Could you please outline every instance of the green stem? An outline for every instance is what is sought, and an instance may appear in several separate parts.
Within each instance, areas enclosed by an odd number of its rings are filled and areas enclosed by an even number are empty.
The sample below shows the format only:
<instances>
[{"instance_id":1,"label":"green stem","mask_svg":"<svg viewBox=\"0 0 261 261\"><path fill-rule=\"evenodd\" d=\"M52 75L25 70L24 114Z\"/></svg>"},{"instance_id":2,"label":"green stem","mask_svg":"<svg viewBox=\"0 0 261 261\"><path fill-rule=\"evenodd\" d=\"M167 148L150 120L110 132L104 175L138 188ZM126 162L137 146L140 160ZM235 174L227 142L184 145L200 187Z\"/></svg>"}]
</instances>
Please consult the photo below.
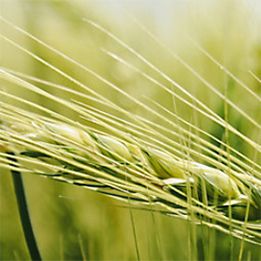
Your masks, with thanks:
<instances>
[{"instance_id":1,"label":"green stem","mask_svg":"<svg viewBox=\"0 0 261 261\"><path fill-rule=\"evenodd\" d=\"M35 237L32 226L26 199L24 187L21 173L19 171L11 170L12 177L16 196L17 204L18 206L20 219L23 230L24 235L30 255L32 260L41 260L40 252L39 251ZM13 156L8 159L16 163L17 161ZM7 153L12 156L16 155L12 152Z\"/></svg>"}]
</instances>

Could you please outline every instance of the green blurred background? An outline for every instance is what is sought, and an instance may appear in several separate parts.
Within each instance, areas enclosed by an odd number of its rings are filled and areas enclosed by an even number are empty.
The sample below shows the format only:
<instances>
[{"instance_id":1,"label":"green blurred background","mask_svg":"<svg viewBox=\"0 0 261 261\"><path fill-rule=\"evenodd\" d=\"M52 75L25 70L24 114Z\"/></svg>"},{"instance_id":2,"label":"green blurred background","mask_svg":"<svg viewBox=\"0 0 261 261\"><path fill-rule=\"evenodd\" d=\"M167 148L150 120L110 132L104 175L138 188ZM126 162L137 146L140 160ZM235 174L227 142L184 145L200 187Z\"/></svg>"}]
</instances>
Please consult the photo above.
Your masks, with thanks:
<instances>
[{"instance_id":1,"label":"green blurred background","mask_svg":"<svg viewBox=\"0 0 261 261\"><path fill-rule=\"evenodd\" d=\"M207 88L190 72L169 54L167 50L153 41L138 25L135 19L144 25L174 52L178 54L208 81L255 120L259 120L259 104L251 95L196 49L192 39L199 43L212 55L251 88L253 92L260 95L260 83L252 77L249 71L261 76L261 4L255 1L94 1L1 0L1 15L82 64L92 69L143 102L152 105L147 98L155 100L164 107L220 139L224 139L226 130L187 107L184 103L172 98L169 94L134 71L103 53L102 48L114 52L184 97L180 91L108 37L85 22L81 18L87 18L100 23L117 35L154 64L218 114L224 118L224 101ZM38 243L44 260L82 260L85 256L87 260L137 260L137 248L135 244L131 215L133 215L139 253L141 260L238 260L240 241L205 227L192 225L186 222L157 213L122 207L122 203L82 188L57 182L31 175L23 175L32 219ZM131 112L141 115L167 128L172 128L155 116L150 114L90 74L52 53L45 48L7 26L1 23L1 32L23 46ZM19 220L10 173L1 169L0 196L0 260L25 260L29 259ZM22 72L84 92L80 87L65 79L5 41L1 39L1 66ZM83 121L79 116L69 109L14 85L1 81L0 88L16 95L38 103L79 121ZM252 139L258 142L258 129L231 108L229 108L228 119L232 125ZM253 160L258 161L256 151L230 133L227 142ZM245 244L243 259L261 260L257 246ZM37 84L45 90L67 99L75 98L65 93L43 85ZM106 107L81 99L87 104L102 109ZM106 108L106 111L120 117L125 116ZM169 133L162 133L174 139ZM22 103L17 106L26 108Z\"/></svg>"}]
</instances>

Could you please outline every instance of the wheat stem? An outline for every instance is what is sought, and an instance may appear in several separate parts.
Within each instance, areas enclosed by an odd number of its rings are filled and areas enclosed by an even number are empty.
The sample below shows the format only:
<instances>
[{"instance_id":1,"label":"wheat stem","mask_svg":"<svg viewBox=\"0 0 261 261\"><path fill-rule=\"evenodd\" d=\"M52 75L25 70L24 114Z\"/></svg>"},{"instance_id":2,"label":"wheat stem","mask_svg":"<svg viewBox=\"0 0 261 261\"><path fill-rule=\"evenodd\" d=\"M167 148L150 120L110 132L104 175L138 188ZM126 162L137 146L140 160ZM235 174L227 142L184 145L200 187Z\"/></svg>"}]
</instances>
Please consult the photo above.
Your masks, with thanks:
<instances>
[{"instance_id":1,"label":"wheat stem","mask_svg":"<svg viewBox=\"0 0 261 261\"><path fill-rule=\"evenodd\" d=\"M10 169L11 172L14 186L17 203L19 212L20 219L23 230L24 235L27 246L32 260L41 260L41 256L38 247L34 233L31 221L25 193L23 181L21 173L17 170ZM17 161L15 157L7 157L9 158L11 162L17 163ZM16 155L12 152L8 152L8 156L9 155L15 156Z\"/></svg>"}]
</instances>

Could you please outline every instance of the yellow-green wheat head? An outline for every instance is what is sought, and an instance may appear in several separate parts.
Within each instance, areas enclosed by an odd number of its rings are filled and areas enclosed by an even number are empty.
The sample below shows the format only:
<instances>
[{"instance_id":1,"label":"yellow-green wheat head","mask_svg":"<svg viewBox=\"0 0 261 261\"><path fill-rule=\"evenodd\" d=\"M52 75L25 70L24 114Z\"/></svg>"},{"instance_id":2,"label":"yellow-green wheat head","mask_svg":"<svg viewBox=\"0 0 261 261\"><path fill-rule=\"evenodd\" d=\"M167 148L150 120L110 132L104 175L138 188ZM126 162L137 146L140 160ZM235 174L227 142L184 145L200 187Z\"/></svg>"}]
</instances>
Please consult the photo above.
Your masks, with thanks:
<instances>
[{"instance_id":1,"label":"yellow-green wheat head","mask_svg":"<svg viewBox=\"0 0 261 261\"><path fill-rule=\"evenodd\" d=\"M0 120L0 170L4 181L8 183L10 172L15 171L24 176L26 187L35 186L40 188L29 193L35 213L42 213L39 205L34 200L39 197L52 224L53 230L63 238L49 254L50 245L59 237L38 230L41 248L47 259L82 259L88 252L90 260L128 260L133 259L149 260L196 259L202 256L206 259L223 258L256 260L261 242L260 225L261 216L260 143L260 73L261 69L260 56L261 49L260 28L261 22L255 6L241 1L215 1L211 4L204 1L200 4L190 0L180 4L163 1L155 11L156 2L142 5L116 2L106 7L92 1L88 4L78 1L13 1L13 10L9 1L4 1L1 15ZM121 249L121 240L112 248L109 243L89 243L86 249L84 242L100 242L99 225L120 222L119 227L111 226L105 234L112 239L115 234L127 245L126 250ZM68 223L63 215L67 215L76 232L76 241L68 237L69 229L63 236L61 220ZM188 251L179 252L165 246L186 236ZM219 256L219 238L229 243L228 256ZM10 196L5 196L4 208L0 215L10 215L7 204L11 204ZM209 237L209 250L201 247L199 241ZM16 258L26 258L21 246L17 246ZM36 223L46 222L42 215L35 214ZM3 187L3 195L10 195L11 187ZM133 244L127 241L129 233L133 233ZM143 241L147 232L153 243ZM56 214L47 207L48 203L58 210ZM144 232L139 234L138 226L146 228ZM8 235L9 248L14 240ZM8 249L2 257L9 259ZM71 256L66 249L73 249ZM146 15L147 7L152 14ZM129 218L131 225L126 228Z\"/></svg>"}]
</instances>

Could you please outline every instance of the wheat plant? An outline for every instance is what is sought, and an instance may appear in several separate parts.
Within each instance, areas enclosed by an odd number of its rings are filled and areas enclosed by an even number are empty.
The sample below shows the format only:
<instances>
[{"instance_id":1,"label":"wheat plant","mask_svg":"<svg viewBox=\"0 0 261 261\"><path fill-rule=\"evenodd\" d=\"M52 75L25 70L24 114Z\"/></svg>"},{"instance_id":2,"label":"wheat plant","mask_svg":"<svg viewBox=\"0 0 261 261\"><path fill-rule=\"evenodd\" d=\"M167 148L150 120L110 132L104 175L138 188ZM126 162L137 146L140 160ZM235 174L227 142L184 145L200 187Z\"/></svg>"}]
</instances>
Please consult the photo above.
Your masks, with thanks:
<instances>
[{"instance_id":1,"label":"wheat plant","mask_svg":"<svg viewBox=\"0 0 261 261\"><path fill-rule=\"evenodd\" d=\"M173 51L140 21L131 17L136 29L155 47L181 66L191 77L191 85L195 81L207 92L214 96L213 100L219 107L215 108L188 88L186 83L177 80L144 54L104 25L88 17L78 18L81 26L90 28L96 34L113 44L113 48L102 46L101 55L115 64L128 75L126 79L137 78L140 86L145 83L155 91L161 93L163 101L149 95L141 99L135 90L125 89L115 80L86 65L19 25L1 16L0 21L7 32L0 32L1 39L9 47L14 48L31 60L44 71L63 79L60 83L29 73L3 65L0 69L1 86L0 127L0 167L5 171L10 171L19 175L34 175L73 185L78 188L86 188L122 202L123 206L129 209L132 222L136 253L135 259L142 259L138 243L133 215L133 211L143 211L185 221L192 227L207 227L212 231L219 231L232 240L239 239L240 247L237 256L240 261L244 255L244 243L260 246L261 195L260 166L260 126L257 109L261 99L257 91L214 57L194 39L185 38L212 66L219 69L224 79L225 90L221 90L192 64ZM247 106L230 97L229 91L233 83L240 89L239 94L244 94L252 104L248 112ZM9 36L9 30L35 45L35 51L26 47L16 38ZM87 83L78 79L74 73L70 73L71 67L89 77ZM243 131L233 122L231 115L241 120L249 132ZM249 75L255 84L260 84L260 78L252 70ZM56 65L56 60L52 62L51 55L69 66L68 68ZM204 124L213 128L214 133L208 128L204 128ZM168 101L164 107L164 99ZM84 258L84 250L80 250ZM91 83L96 83L95 89Z\"/></svg>"}]
</instances>

